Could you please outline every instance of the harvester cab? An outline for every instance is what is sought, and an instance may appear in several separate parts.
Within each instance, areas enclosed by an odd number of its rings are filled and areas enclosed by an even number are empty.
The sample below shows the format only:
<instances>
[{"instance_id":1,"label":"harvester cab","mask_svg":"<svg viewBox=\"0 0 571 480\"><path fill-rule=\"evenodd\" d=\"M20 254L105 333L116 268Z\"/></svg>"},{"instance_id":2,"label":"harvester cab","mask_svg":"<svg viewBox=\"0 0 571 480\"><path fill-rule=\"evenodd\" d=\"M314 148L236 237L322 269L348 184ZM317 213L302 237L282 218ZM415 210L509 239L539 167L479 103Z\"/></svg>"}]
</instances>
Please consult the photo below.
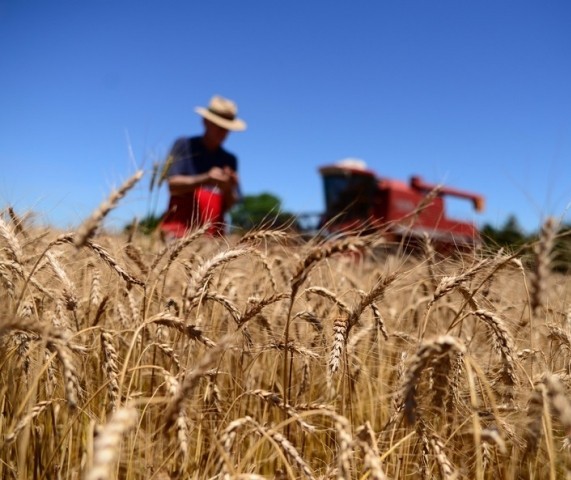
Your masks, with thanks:
<instances>
[{"instance_id":1,"label":"harvester cab","mask_svg":"<svg viewBox=\"0 0 571 480\"><path fill-rule=\"evenodd\" d=\"M348 159L319 169L323 180L326 209L321 218L321 227L329 232L358 231L369 233L380 230L389 241L399 241L404 238L412 242L427 234L436 245L443 247L453 246L460 247L480 244L480 237L477 227L471 222L447 218L444 200L447 195L471 201L476 211L482 211L484 207L484 199L480 195L440 185L426 183L419 176L413 176L408 183L397 180L379 177L360 160Z\"/></svg>"}]
</instances>

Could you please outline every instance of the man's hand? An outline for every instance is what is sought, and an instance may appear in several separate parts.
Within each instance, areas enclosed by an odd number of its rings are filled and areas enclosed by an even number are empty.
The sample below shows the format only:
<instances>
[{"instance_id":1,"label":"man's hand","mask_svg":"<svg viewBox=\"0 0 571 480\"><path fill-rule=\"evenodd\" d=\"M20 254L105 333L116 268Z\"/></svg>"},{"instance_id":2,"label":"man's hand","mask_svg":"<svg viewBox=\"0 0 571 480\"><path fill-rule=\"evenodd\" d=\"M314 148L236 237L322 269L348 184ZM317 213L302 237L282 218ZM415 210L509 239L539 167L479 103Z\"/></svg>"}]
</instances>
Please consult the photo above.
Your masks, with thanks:
<instances>
[{"instance_id":1,"label":"man's hand","mask_svg":"<svg viewBox=\"0 0 571 480\"><path fill-rule=\"evenodd\" d=\"M238 182L238 178L236 173L232 169L228 167L221 168L217 167L212 167L208 173L209 182L215 185L223 191L229 191L235 188Z\"/></svg>"}]
</instances>

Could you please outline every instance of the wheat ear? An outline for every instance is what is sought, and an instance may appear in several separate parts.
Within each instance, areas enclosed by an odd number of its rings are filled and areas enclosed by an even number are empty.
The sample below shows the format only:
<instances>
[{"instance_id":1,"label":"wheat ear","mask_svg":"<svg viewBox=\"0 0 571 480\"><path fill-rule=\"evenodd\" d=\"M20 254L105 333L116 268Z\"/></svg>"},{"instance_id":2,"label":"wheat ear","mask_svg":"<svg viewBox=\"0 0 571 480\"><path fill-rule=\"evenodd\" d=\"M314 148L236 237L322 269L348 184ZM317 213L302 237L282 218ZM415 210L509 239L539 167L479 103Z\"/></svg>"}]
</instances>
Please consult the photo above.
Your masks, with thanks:
<instances>
[{"instance_id":1,"label":"wheat ear","mask_svg":"<svg viewBox=\"0 0 571 480\"><path fill-rule=\"evenodd\" d=\"M216 343L204 335L201 329L200 329L194 325L188 324L182 320L167 312L162 312L152 317L146 321L146 324L156 324L165 326L176 330L186 335L190 338L200 342L209 347L215 347Z\"/></svg>"},{"instance_id":2,"label":"wheat ear","mask_svg":"<svg viewBox=\"0 0 571 480\"><path fill-rule=\"evenodd\" d=\"M218 474L223 473L222 479L230 478L227 474L228 466L230 459L231 450L235 440L238 430L246 425L255 422L250 416L246 416L233 421L222 431L220 438L220 442L222 453L219 458L217 468L216 470Z\"/></svg>"},{"instance_id":3,"label":"wheat ear","mask_svg":"<svg viewBox=\"0 0 571 480\"><path fill-rule=\"evenodd\" d=\"M122 278L128 283L144 286L144 282L136 278L130 274L118 264L108 252L101 246L89 240L85 240L84 245L89 248L93 251L118 274Z\"/></svg>"},{"instance_id":4,"label":"wheat ear","mask_svg":"<svg viewBox=\"0 0 571 480\"><path fill-rule=\"evenodd\" d=\"M404 385L402 391L402 395L404 406L404 414L410 424L414 424L416 417L416 389L423 370L428 366L431 359L445 354L454 349L461 353L465 353L465 347L459 340L451 336L441 336L431 341L424 342L419 348L411 359L409 367L405 373L404 378Z\"/></svg>"},{"instance_id":5,"label":"wheat ear","mask_svg":"<svg viewBox=\"0 0 571 480\"><path fill-rule=\"evenodd\" d=\"M338 371L340 366L342 353L344 349L345 341L347 334L347 320L341 316L335 319L333 326L333 341L328 364L329 368L329 374L332 375Z\"/></svg>"},{"instance_id":6,"label":"wheat ear","mask_svg":"<svg viewBox=\"0 0 571 480\"><path fill-rule=\"evenodd\" d=\"M94 442L93 463L91 467L87 472L85 478L87 480L107 480L115 477L112 473L112 467L119 455L121 439L126 433L136 425L138 418L137 410L134 407L126 406L117 410L97 434Z\"/></svg>"},{"instance_id":7,"label":"wheat ear","mask_svg":"<svg viewBox=\"0 0 571 480\"><path fill-rule=\"evenodd\" d=\"M182 409L178 415L175 422L179 449L184 459L186 459L189 450L188 439L188 432L187 415ZM164 369L162 371L169 394L173 397L177 396L180 389L180 385L177 379L169 372Z\"/></svg>"},{"instance_id":8,"label":"wheat ear","mask_svg":"<svg viewBox=\"0 0 571 480\"><path fill-rule=\"evenodd\" d=\"M121 185L119 189L112 192L108 199L101 204L84 223L80 226L74 239L74 245L78 248L82 246L92 237L104 218L114 208L115 208L119 200L124 197L127 192L139 181L143 174L143 170L139 170L131 177Z\"/></svg>"},{"instance_id":9,"label":"wheat ear","mask_svg":"<svg viewBox=\"0 0 571 480\"><path fill-rule=\"evenodd\" d=\"M278 293L262 299L253 299L247 303L248 305L244 312L240 315L237 323L240 328L247 322L251 319L256 316L267 306L285 299L289 298L289 293Z\"/></svg>"},{"instance_id":10,"label":"wheat ear","mask_svg":"<svg viewBox=\"0 0 571 480\"><path fill-rule=\"evenodd\" d=\"M290 417L294 418L305 431L312 433L315 431L315 427L309 424L301 418L295 408L288 404L277 394L273 392L261 389L257 389L246 392L246 394L255 396L274 406L284 410Z\"/></svg>"},{"instance_id":11,"label":"wheat ear","mask_svg":"<svg viewBox=\"0 0 571 480\"><path fill-rule=\"evenodd\" d=\"M184 248L185 248L198 238L202 237L208 228L208 225L204 225L194 230L190 231L183 237L175 241L175 242L164 247L162 251L158 253L149 268L150 272L154 271L162 259L167 253L169 254L166 262L158 274L159 278L165 272L181 253Z\"/></svg>"},{"instance_id":12,"label":"wheat ear","mask_svg":"<svg viewBox=\"0 0 571 480\"><path fill-rule=\"evenodd\" d=\"M23 253L22 248L12 227L10 227L3 219L0 215L0 237L4 238L9 251L13 259L16 263L23 264Z\"/></svg>"},{"instance_id":13,"label":"wheat ear","mask_svg":"<svg viewBox=\"0 0 571 480\"><path fill-rule=\"evenodd\" d=\"M500 353L504 364L504 368L511 385L517 385L518 381L515 368L514 351L515 349L513 340L502 319L497 314L483 309L480 309L473 312L477 317L481 319L489 326L493 333L496 347Z\"/></svg>"},{"instance_id":14,"label":"wheat ear","mask_svg":"<svg viewBox=\"0 0 571 480\"><path fill-rule=\"evenodd\" d=\"M341 356L349 335L350 330L358 321L364 309L372 305L375 300L384 294L385 290L397 277L395 272L378 280L372 289L362 297L360 301L349 313L346 318L337 318L333 324L334 338L329 363L329 373L333 374L339 370Z\"/></svg>"},{"instance_id":15,"label":"wheat ear","mask_svg":"<svg viewBox=\"0 0 571 480\"><path fill-rule=\"evenodd\" d=\"M24 239L28 239L29 235L24 228L24 219L20 218L13 208L13 207L9 206L7 210L8 210L8 214L13 225L17 235L21 235Z\"/></svg>"},{"instance_id":16,"label":"wheat ear","mask_svg":"<svg viewBox=\"0 0 571 480\"><path fill-rule=\"evenodd\" d=\"M339 298L339 296L324 287L310 287L304 290L304 294L315 294L329 300L337 306L342 313L349 315L351 311L349 306Z\"/></svg>"},{"instance_id":17,"label":"wheat ear","mask_svg":"<svg viewBox=\"0 0 571 480\"><path fill-rule=\"evenodd\" d=\"M428 443L432 452L434 455L437 463L443 480L454 480L458 478L458 473L449 459L442 441L436 434L429 434Z\"/></svg>"},{"instance_id":18,"label":"wheat ear","mask_svg":"<svg viewBox=\"0 0 571 480\"><path fill-rule=\"evenodd\" d=\"M118 361L118 355L114 345L112 335L107 331L103 330L100 335L103 358L102 367L108 381L108 390L109 408L111 411L115 411L117 407L119 399L119 391L118 378L119 374Z\"/></svg>"},{"instance_id":19,"label":"wheat ear","mask_svg":"<svg viewBox=\"0 0 571 480\"><path fill-rule=\"evenodd\" d=\"M308 465L291 442L281 433L273 429L266 429L261 425L254 421L254 426L258 432L265 436L269 436L298 467L307 479L314 480L315 476Z\"/></svg>"},{"instance_id":20,"label":"wheat ear","mask_svg":"<svg viewBox=\"0 0 571 480\"><path fill-rule=\"evenodd\" d=\"M422 341L426 332L430 311L435 302L455 289L461 286L465 282L471 279L484 268L489 265L490 261L489 259L482 259L474 265L460 274L453 276L447 276L442 278L435 291L432 298L427 304L423 322L419 333L419 337Z\"/></svg>"},{"instance_id":21,"label":"wheat ear","mask_svg":"<svg viewBox=\"0 0 571 480\"><path fill-rule=\"evenodd\" d=\"M219 253L202 264L198 269L194 276L194 278L187 294L187 298L192 305L197 301L201 293L206 291L211 280L214 270L218 267L243 256L249 252L249 248L240 247L228 250Z\"/></svg>"},{"instance_id":22,"label":"wheat ear","mask_svg":"<svg viewBox=\"0 0 571 480\"><path fill-rule=\"evenodd\" d=\"M185 401L198 385L200 378L208 374L213 365L218 361L220 356L231 346L231 336L229 335L224 337L202 357L196 366L192 371L185 375L178 392L167 407L165 414L165 418L164 431L169 430L176 420L184 406Z\"/></svg>"},{"instance_id":23,"label":"wheat ear","mask_svg":"<svg viewBox=\"0 0 571 480\"><path fill-rule=\"evenodd\" d=\"M366 243L362 240L357 238L349 238L313 247L298 265L291 280L292 300L293 301L302 283L304 282L312 268L320 261L330 257L335 254L352 251L355 252L364 247Z\"/></svg>"},{"instance_id":24,"label":"wheat ear","mask_svg":"<svg viewBox=\"0 0 571 480\"><path fill-rule=\"evenodd\" d=\"M544 304L544 300L546 288L546 282L549 272L551 260L551 255L554 243L555 236L557 229L557 224L554 219L550 217L543 224L541 229L539 241L534 245L534 253L535 261L533 270L530 276L530 295L531 311L535 313Z\"/></svg>"},{"instance_id":25,"label":"wheat ear","mask_svg":"<svg viewBox=\"0 0 571 480\"><path fill-rule=\"evenodd\" d=\"M375 480L385 480L388 478L385 474L381 465L380 456L376 443L375 435L369 421L368 421L356 430L355 435L355 442L365 451L364 460L364 466L368 469L369 477Z\"/></svg>"},{"instance_id":26,"label":"wheat ear","mask_svg":"<svg viewBox=\"0 0 571 480\"><path fill-rule=\"evenodd\" d=\"M129 242L125 247L125 252L128 258L132 260L139 269L143 275L147 275L149 272L148 266L146 264L143 260L143 255L140 249L135 245Z\"/></svg>"},{"instance_id":27,"label":"wheat ear","mask_svg":"<svg viewBox=\"0 0 571 480\"><path fill-rule=\"evenodd\" d=\"M39 402L17 423L12 432L5 436L5 443L9 444L15 441L19 433L45 410L50 405L55 401L53 400L48 400Z\"/></svg>"}]
</instances>

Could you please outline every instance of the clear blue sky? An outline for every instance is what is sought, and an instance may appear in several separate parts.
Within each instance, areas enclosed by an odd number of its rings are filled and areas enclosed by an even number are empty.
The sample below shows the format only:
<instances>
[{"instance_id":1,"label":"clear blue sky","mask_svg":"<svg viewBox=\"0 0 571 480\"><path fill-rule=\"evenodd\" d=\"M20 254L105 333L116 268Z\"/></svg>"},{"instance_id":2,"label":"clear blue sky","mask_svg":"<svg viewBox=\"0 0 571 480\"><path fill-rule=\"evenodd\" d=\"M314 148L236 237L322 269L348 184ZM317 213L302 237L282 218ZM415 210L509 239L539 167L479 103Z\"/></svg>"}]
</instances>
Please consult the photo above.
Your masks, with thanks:
<instances>
[{"instance_id":1,"label":"clear blue sky","mask_svg":"<svg viewBox=\"0 0 571 480\"><path fill-rule=\"evenodd\" d=\"M484 194L488 209L475 215L467 202L450 202L450 214L500 226L513 213L527 230L535 230L547 214L571 220L568 208L571 201L571 2L564 0L539 1L513 0L468 2L455 0L327 1L211 0L114 1L0 0L0 206L13 205L20 214L33 210L39 221L65 228L76 226L138 167L148 173L109 216L108 226L119 228L135 216L163 212L167 199L166 187L151 196L148 189L151 165L164 158L175 137L201 133L200 118L192 111L218 93L236 100L249 129L230 136L225 147L238 155L243 194L274 193L282 199L284 209L295 212L323 210L323 195L317 167L349 157L361 158L381 176L406 180L414 173L428 180Z\"/></svg>"}]
</instances>

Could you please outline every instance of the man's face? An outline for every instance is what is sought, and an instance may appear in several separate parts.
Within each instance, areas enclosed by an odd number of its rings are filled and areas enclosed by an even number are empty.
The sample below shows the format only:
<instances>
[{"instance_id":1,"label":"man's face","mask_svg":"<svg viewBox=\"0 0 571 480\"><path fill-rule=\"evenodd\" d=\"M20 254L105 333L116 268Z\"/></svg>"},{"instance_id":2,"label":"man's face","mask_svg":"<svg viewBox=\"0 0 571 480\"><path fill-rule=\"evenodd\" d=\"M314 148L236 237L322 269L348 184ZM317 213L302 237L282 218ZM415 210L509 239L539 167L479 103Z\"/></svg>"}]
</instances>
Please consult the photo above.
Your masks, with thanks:
<instances>
[{"instance_id":1,"label":"man's face","mask_svg":"<svg viewBox=\"0 0 571 480\"><path fill-rule=\"evenodd\" d=\"M205 119L204 121L205 129L205 136L208 141L211 145L221 146L230 131L221 127L210 121Z\"/></svg>"}]
</instances>

